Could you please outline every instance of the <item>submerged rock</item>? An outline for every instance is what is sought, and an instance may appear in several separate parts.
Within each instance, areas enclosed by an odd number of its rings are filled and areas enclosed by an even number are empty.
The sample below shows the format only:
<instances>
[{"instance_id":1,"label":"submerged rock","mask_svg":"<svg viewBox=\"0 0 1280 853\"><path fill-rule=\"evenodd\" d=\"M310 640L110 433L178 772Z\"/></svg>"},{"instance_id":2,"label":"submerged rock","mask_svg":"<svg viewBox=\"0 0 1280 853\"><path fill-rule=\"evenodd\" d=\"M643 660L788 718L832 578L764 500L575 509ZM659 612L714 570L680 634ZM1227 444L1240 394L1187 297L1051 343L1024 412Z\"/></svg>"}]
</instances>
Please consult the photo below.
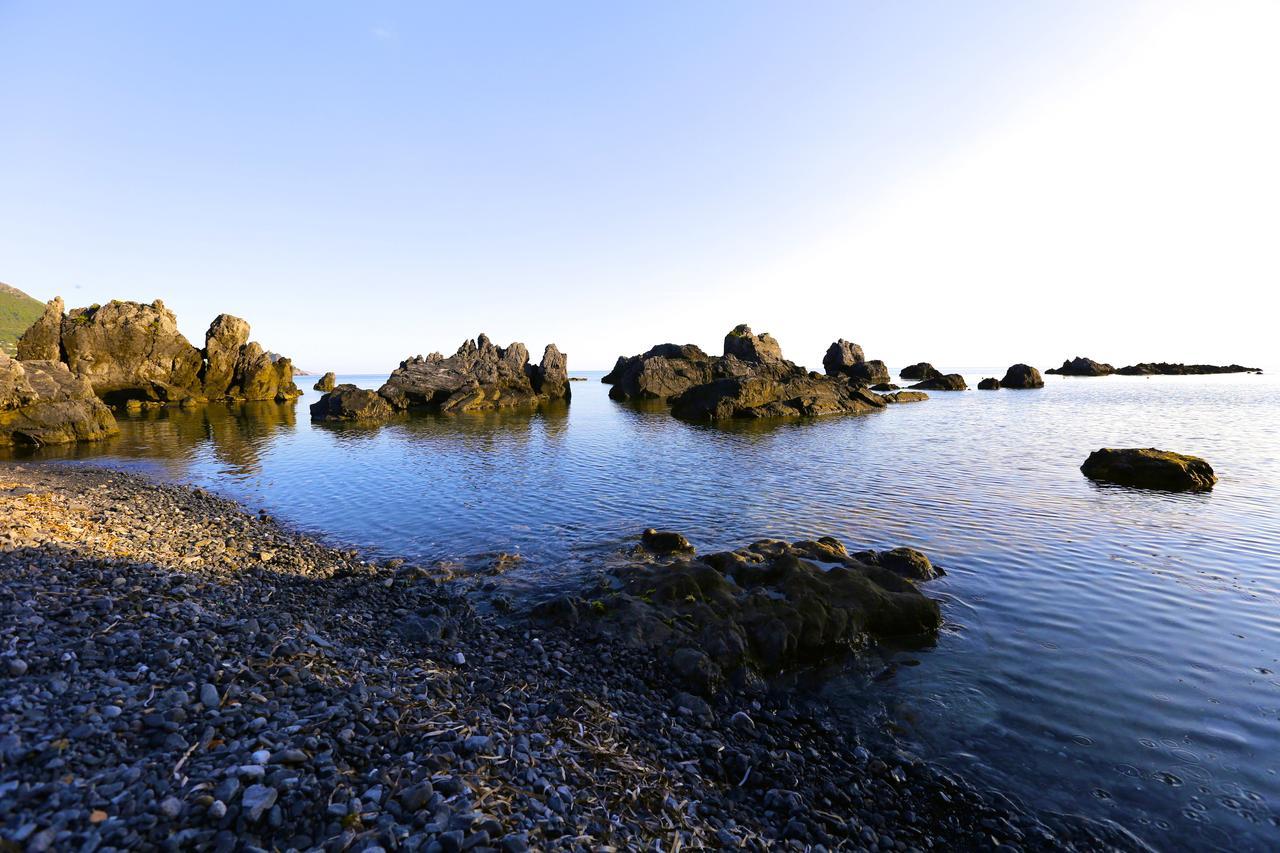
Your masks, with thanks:
<instances>
[{"instance_id":1,"label":"submerged rock","mask_svg":"<svg viewBox=\"0 0 1280 853\"><path fill-rule=\"evenodd\" d=\"M812 542L759 541L746 548L696 559L685 556L654 564L637 564L616 570L603 595L586 608L574 596L539 606L534 615L561 620L572 612L578 630L623 641L677 661L673 668L693 690L710 694L724 678L739 678L743 671L770 673L842 653L872 637L901 637L929 641L941 626L938 604L921 594L909 577L926 578L935 573L926 556L907 549L850 555L839 541L828 537Z\"/></svg>"},{"instance_id":2,"label":"submerged rock","mask_svg":"<svg viewBox=\"0 0 1280 853\"><path fill-rule=\"evenodd\" d=\"M929 363L925 362L920 362L915 364L905 367L898 373L902 378L917 381L940 378L944 375Z\"/></svg>"},{"instance_id":3,"label":"submerged rock","mask_svg":"<svg viewBox=\"0 0 1280 853\"><path fill-rule=\"evenodd\" d=\"M941 391L965 391L968 387L962 375L958 374L946 374L919 382L910 386L911 389L928 391L932 390Z\"/></svg>"},{"instance_id":4,"label":"submerged rock","mask_svg":"<svg viewBox=\"0 0 1280 853\"><path fill-rule=\"evenodd\" d=\"M1020 389L1034 389L1044 387L1044 382L1038 370L1030 365L1020 363L1010 366L1000 383L1001 388Z\"/></svg>"},{"instance_id":5,"label":"submerged rock","mask_svg":"<svg viewBox=\"0 0 1280 853\"><path fill-rule=\"evenodd\" d=\"M334 372L326 372L313 386L314 390L325 392L332 391L336 386L336 376Z\"/></svg>"},{"instance_id":6,"label":"submerged rock","mask_svg":"<svg viewBox=\"0 0 1280 853\"><path fill-rule=\"evenodd\" d=\"M1076 357L1064 361L1061 367L1048 369L1045 373L1068 376L1094 377L1108 375L1116 372L1112 365L1098 362L1086 357Z\"/></svg>"},{"instance_id":7,"label":"submerged rock","mask_svg":"<svg viewBox=\"0 0 1280 853\"><path fill-rule=\"evenodd\" d=\"M677 532L669 531L661 531L652 528L644 530L641 537L642 544L648 549L658 554L686 553L693 553L695 549L686 537Z\"/></svg>"},{"instance_id":8,"label":"submerged rock","mask_svg":"<svg viewBox=\"0 0 1280 853\"><path fill-rule=\"evenodd\" d=\"M119 432L116 421L108 408L96 397L88 381L72 374L65 364L55 360L18 361L0 351L0 447L18 445L36 446L103 439Z\"/></svg>"},{"instance_id":9,"label":"submerged rock","mask_svg":"<svg viewBox=\"0 0 1280 853\"><path fill-rule=\"evenodd\" d=\"M1150 448L1144 449L1114 449L1104 448L1091 453L1080 469L1091 480L1144 488L1171 491L1210 491L1218 479L1208 462L1198 457Z\"/></svg>"},{"instance_id":10,"label":"submerged rock","mask_svg":"<svg viewBox=\"0 0 1280 853\"><path fill-rule=\"evenodd\" d=\"M1246 367L1236 364L1223 366L1203 364L1161 363L1141 363L1119 368L1116 372L1123 375L1204 375L1238 373L1255 373L1259 374L1263 372L1260 368Z\"/></svg>"},{"instance_id":11,"label":"submerged rock","mask_svg":"<svg viewBox=\"0 0 1280 853\"><path fill-rule=\"evenodd\" d=\"M1001 382L993 377L989 377L981 380L977 386L979 390L999 390L1001 387Z\"/></svg>"},{"instance_id":12,"label":"submerged rock","mask_svg":"<svg viewBox=\"0 0 1280 853\"><path fill-rule=\"evenodd\" d=\"M380 421L391 417L394 413L390 404L376 392L360 388L351 384L343 384L337 386L310 406L311 420L323 422L328 421Z\"/></svg>"}]
</instances>

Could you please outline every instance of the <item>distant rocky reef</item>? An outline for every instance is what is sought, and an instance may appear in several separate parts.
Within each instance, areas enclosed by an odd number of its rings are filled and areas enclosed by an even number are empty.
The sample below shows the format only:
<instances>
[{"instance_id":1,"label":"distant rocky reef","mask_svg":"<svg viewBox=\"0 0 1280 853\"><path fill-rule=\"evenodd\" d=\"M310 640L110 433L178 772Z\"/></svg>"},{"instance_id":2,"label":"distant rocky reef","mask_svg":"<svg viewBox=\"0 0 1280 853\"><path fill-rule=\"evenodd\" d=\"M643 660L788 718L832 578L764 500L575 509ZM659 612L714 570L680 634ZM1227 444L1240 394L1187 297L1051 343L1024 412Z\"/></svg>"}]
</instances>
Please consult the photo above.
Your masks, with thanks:
<instances>
[{"instance_id":1,"label":"distant rocky reef","mask_svg":"<svg viewBox=\"0 0 1280 853\"><path fill-rule=\"evenodd\" d=\"M1090 358L1078 356L1072 359L1065 360L1060 368L1049 368L1045 373L1067 376L1077 376L1092 377L1108 375L1115 373L1115 369L1112 365L1095 361Z\"/></svg>"},{"instance_id":2,"label":"distant rocky reef","mask_svg":"<svg viewBox=\"0 0 1280 853\"><path fill-rule=\"evenodd\" d=\"M345 384L336 386L310 408L314 421L378 421L404 411L426 411L452 413L530 407L557 400L568 400L571 394L567 369L567 356L553 344L548 345L539 364L530 364L528 347L518 342L504 348L495 345L482 333L475 340L466 340L453 356L446 358L439 353L405 359L376 393Z\"/></svg>"},{"instance_id":3,"label":"distant rocky reef","mask_svg":"<svg viewBox=\"0 0 1280 853\"><path fill-rule=\"evenodd\" d=\"M19 339L17 348L20 361L62 362L74 376L86 380L96 395L112 405L182 404L189 405L214 400L290 400L302 394L294 382L291 360L266 351L258 342L251 342L248 322L228 314L219 315L206 332L204 349L196 349L178 330L175 316L159 299L150 304L120 301L66 311L62 298L48 302L42 315Z\"/></svg>"},{"instance_id":4,"label":"distant rocky reef","mask_svg":"<svg viewBox=\"0 0 1280 853\"><path fill-rule=\"evenodd\" d=\"M1120 368L1116 372L1122 375L1200 375L1246 373L1254 373L1259 374L1263 372L1260 368L1243 366L1234 364L1224 366L1203 364L1160 363L1141 363Z\"/></svg>"},{"instance_id":5,"label":"distant rocky reef","mask_svg":"<svg viewBox=\"0 0 1280 853\"><path fill-rule=\"evenodd\" d=\"M688 420L812 416L840 413L859 413L880 410L890 401L869 389L870 385L887 382L890 374L882 361L867 361L860 346L842 339L833 343L824 357L825 374L810 371L783 358L779 343L767 333L756 335L746 324L737 326L725 336L722 356L710 356L695 345L660 344L639 355L619 358L614 367L601 381L611 385L610 397L616 400L656 399L670 403L674 415Z\"/></svg>"}]
</instances>

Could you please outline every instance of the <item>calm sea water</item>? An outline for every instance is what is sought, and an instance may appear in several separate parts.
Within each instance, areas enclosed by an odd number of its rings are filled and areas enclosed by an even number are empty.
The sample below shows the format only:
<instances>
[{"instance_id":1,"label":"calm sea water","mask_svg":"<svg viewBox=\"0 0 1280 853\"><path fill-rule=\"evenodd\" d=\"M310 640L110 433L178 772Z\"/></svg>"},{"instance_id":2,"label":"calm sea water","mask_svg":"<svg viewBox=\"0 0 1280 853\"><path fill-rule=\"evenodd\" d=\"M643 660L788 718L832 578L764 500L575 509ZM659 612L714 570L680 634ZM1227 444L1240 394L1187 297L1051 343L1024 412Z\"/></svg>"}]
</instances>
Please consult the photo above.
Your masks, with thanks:
<instances>
[{"instance_id":1,"label":"calm sea water","mask_svg":"<svg viewBox=\"0 0 1280 853\"><path fill-rule=\"evenodd\" d=\"M755 538L835 535L854 547L910 545L927 552L949 575L927 587L942 603L947 626L935 649L885 655L890 677L871 678L883 665L843 672L823 688L831 701L891 720L920 752L1035 806L1115 820L1160 849L1280 850L1280 556L1280 383L1271 376L1068 379L1049 377L1045 390L953 393L871 415L721 429L680 423L660 408L615 405L593 373L567 407L537 415L407 419L377 428L316 426L306 418L313 391L292 407L265 404L155 413L124 420L118 440L43 455L139 469L212 488L333 541L425 561L481 561L496 552L519 552L526 560L503 580L518 592L570 583L650 525L682 530L703 550L737 547ZM1208 457L1222 480L1210 495L1172 495L1093 485L1077 469L1090 450L1103 446L1158 446ZM342 377L375 388L383 377ZM1000 372L972 370L968 381Z\"/></svg>"}]
</instances>

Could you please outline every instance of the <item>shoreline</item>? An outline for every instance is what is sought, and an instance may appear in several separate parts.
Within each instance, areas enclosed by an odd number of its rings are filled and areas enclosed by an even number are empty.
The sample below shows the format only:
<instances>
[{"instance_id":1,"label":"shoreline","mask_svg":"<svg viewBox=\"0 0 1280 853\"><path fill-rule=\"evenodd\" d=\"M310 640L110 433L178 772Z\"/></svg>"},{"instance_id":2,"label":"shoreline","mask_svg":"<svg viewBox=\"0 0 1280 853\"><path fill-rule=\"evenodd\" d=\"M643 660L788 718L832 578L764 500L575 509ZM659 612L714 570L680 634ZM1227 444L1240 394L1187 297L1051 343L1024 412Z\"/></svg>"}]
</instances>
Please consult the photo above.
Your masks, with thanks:
<instances>
[{"instance_id":1,"label":"shoreline","mask_svg":"<svg viewBox=\"0 0 1280 853\"><path fill-rule=\"evenodd\" d=\"M351 549L334 548L206 491L107 469L0 461L0 587L4 592L0 637L0 838L22 849L161 848L168 838L193 849L387 849L426 850L693 846L816 849L1141 849L1142 843L1121 828L1080 818L1028 813L998 794L982 794L951 773L833 724L833 712L798 691L721 692L702 714L681 706L665 662L618 644L529 620L526 613L479 613L464 584L394 558L372 565Z\"/></svg>"}]
</instances>

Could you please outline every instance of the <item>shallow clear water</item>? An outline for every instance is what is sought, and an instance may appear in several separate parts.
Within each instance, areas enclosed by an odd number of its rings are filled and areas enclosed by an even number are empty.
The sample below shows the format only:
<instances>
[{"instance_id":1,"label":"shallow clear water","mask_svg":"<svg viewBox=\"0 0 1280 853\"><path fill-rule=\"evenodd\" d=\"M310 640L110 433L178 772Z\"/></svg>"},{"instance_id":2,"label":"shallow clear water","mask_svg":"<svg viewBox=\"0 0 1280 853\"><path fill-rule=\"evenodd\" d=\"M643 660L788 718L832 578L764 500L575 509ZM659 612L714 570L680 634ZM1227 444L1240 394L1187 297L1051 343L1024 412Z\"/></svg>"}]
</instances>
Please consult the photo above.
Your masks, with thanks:
<instances>
[{"instance_id":1,"label":"shallow clear water","mask_svg":"<svg viewBox=\"0 0 1280 853\"><path fill-rule=\"evenodd\" d=\"M828 698L853 708L882 710L923 753L1039 807L1116 820L1159 849L1280 849L1280 642L1280 381L1250 376L1071 379L1049 377L1045 390L951 393L866 416L718 429L680 423L659 407L637 408L612 403L599 382L575 383L571 406L536 415L407 419L377 428L313 426L306 417L309 394L295 406L267 404L155 413L122 421L122 435L111 442L42 455L132 467L210 487L332 540L420 560L479 560L495 552L520 552L526 560L505 579L514 589L546 589L574 579L651 525L684 531L702 550L737 547L755 538L836 535L852 547L910 545L925 551L949 573L927 589L942 600L947 628L934 649L895 656L906 664L876 682L859 668L827 683ZM1090 450L1103 446L1157 446L1208 457L1222 480L1210 495L1173 495L1093 485L1077 469ZM382 377L357 377L357 383L376 388ZM968 381L999 372L974 370Z\"/></svg>"}]
</instances>

